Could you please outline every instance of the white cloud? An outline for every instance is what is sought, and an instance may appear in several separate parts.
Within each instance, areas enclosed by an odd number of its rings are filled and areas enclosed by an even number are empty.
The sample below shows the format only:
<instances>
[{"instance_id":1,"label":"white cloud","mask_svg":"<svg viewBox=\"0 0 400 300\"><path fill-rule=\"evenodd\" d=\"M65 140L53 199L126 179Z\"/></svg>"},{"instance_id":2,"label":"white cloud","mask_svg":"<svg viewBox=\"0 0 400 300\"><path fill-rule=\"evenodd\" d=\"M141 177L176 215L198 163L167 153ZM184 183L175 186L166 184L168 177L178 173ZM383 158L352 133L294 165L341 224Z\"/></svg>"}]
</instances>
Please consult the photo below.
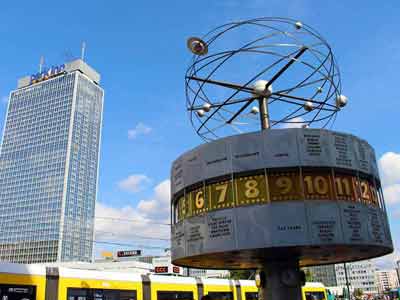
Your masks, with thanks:
<instances>
[{"instance_id":1,"label":"white cloud","mask_svg":"<svg viewBox=\"0 0 400 300\"><path fill-rule=\"evenodd\" d=\"M400 203L400 154L392 152L387 152L381 156L378 162L382 183L385 200L389 205Z\"/></svg>"},{"instance_id":2,"label":"white cloud","mask_svg":"<svg viewBox=\"0 0 400 300\"><path fill-rule=\"evenodd\" d=\"M96 203L96 220L95 224L96 240L116 241L120 242L131 243L138 241L148 244L149 240L139 238L144 236L153 240L152 244L168 243L170 236L170 228L168 225L170 222L170 200L169 202L170 193L169 188L170 184L170 180L164 180L154 188L153 196L147 200L141 200L136 207L130 205L120 208L114 207L101 203Z\"/></svg>"},{"instance_id":3,"label":"white cloud","mask_svg":"<svg viewBox=\"0 0 400 300\"><path fill-rule=\"evenodd\" d=\"M305 125L304 121L305 121L304 119L300 117L297 117L287 121L291 123L282 123L282 124L280 128L286 129L287 128L300 128L304 125Z\"/></svg>"},{"instance_id":4,"label":"white cloud","mask_svg":"<svg viewBox=\"0 0 400 300\"><path fill-rule=\"evenodd\" d=\"M140 174L133 174L124 179L119 182L118 181L118 186L123 190L130 191L128 192L136 193L144 189L151 181L146 175Z\"/></svg>"},{"instance_id":5,"label":"white cloud","mask_svg":"<svg viewBox=\"0 0 400 300\"><path fill-rule=\"evenodd\" d=\"M95 233L96 240L117 241L131 242L140 240L144 241L152 239L160 239L157 241L163 241L169 238L170 228L167 226L169 219L160 219L156 220L148 218L136 208L132 206L127 206L120 208L114 207L101 203L96 203L96 210ZM149 238L151 239L144 239L141 237Z\"/></svg>"},{"instance_id":6,"label":"white cloud","mask_svg":"<svg viewBox=\"0 0 400 300\"><path fill-rule=\"evenodd\" d=\"M166 218L169 216L170 208L170 180L164 180L154 188L154 195L151 199L145 200L141 200L138 204L138 210L146 216L152 218Z\"/></svg>"},{"instance_id":7,"label":"white cloud","mask_svg":"<svg viewBox=\"0 0 400 300\"><path fill-rule=\"evenodd\" d=\"M396 261L400 260L400 252L397 250L396 250L392 253L379 258L374 259L374 262L376 266L380 269L394 269L396 262Z\"/></svg>"},{"instance_id":8,"label":"white cloud","mask_svg":"<svg viewBox=\"0 0 400 300\"><path fill-rule=\"evenodd\" d=\"M129 129L128 132L128 139L134 139L138 137L140 135L146 135L152 132L152 128L148 126L141 122L139 122L133 129Z\"/></svg>"},{"instance_id":9,"label":"white cloud","mask_svg":"<svg viewBox=\"0 0 400 300\"><path fill-rule=\"evenodd\" d=\"M400 203L400 184L393 184L383 188L383 190L385 202L389 204L389 205L393 204Z\"/></svg>"},{"instance_id":10,"label":"white cloud","mask_svg":"<svg viewBox=\"0 0 400 300\"><path fill-rule=\"evenodd\" d=\"M400 153L388 152L383 154L378 161L378 163L385 201L389 205L391 206L392 216L395 218L400 218L400 210L398 205L400 202ZM376 265L380 268L388 268L393 269L395 262L400 259L399 243L396 240L396 234L392 231L392 237L394 240L394 245L395 249L394 253L382 257L375 260Z\"/></svg>"},{"instance_id":11,"label":"white cloud","mask_svg":"<svg viewBox=\"0 0 400 300\"><path fill-rule=\"evenodd\" d=\"M398 183L400 183L400 153L388 152L384 154L383 154L378 163L379 165L381 178L384 185L390 185Z\"/></svg>"}]
</instances>

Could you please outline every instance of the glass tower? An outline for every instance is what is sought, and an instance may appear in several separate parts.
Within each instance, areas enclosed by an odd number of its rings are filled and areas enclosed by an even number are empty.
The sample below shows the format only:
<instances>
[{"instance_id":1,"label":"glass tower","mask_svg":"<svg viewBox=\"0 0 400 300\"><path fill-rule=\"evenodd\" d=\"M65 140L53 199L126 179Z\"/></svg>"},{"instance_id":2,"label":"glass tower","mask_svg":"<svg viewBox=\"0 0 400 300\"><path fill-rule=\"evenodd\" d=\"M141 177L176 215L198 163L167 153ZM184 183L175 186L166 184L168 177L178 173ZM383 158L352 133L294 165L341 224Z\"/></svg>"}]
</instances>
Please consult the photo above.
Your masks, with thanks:
<instances>
[{"instance_id":1,"label":"glass tower","mask_svg":"<svg viewBox=\"0 0 400 300\"><path fill-rule=\"evenodd\" d=\"M94 229L94 215L97 187L99 155L103 104L103 90L98 84L101 76L80 59L60 67L48 70L34 76L20 79L16 90L11 92L9 101L0 154L0 260L23 263L33 263L63 261L92 261L92 256Z\"/></svg>"}]
</instances>

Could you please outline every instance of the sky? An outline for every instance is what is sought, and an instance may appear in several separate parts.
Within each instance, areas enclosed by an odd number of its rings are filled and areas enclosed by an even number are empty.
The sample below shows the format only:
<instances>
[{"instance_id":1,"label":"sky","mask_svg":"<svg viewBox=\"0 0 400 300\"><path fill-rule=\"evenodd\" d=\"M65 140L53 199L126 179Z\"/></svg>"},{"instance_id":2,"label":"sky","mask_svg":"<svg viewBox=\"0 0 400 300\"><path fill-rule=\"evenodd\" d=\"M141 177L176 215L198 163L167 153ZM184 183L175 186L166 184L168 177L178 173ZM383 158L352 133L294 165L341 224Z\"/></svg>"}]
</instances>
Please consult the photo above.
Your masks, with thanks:
<instances>
[{"instance_id":1,"label":"sky","mask_svg":"<svg viewBox=\"0 0 400 300\"><path fill-rule=\"evenodd\" d=\"M375 148L382 178L396 252L377 262L384 267L391 266L400 250L400 147L398 117L400 113L399 97L397 96L400 58L399 22L400 6L399 0L377 1L332 1L266 0L162 1L47 1L1 1L0 6L0 127L3 127L8 93L16 88L17 78L37 72L40 58L43 54L47 66L58 65L80 56L81 41L86 41L86 62L102 74L101 83L105 93L98 200L96 211L96 256L103 250L121 248L143 248L145 253L154 253L168 247L169 229L169 178L171 162L182 153L202 143L191 126L185 110L184 75L191 57L186 48L186 39L191 36L200 36L217 26L235 20L269 16L291 17L314 27L329 41L339 64L344 94L349 98L349 104L337 119L334 129L352 133L367 140ZM101 243L121 243L125 246Z\"/></svg>"}]
</instances>

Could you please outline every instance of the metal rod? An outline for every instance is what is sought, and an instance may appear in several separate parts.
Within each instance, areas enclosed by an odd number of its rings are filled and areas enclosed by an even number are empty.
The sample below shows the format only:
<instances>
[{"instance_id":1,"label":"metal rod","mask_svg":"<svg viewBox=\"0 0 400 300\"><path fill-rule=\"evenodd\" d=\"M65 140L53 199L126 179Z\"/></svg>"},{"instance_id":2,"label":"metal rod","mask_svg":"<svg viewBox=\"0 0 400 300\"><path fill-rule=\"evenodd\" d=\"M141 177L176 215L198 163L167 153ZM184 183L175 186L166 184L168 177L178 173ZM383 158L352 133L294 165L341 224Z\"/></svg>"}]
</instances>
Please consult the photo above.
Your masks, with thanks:
<instances>
[{"instance_id":1,"label":"metal rod","mask_svg":"<svg viewBox=\"0 0 400 300\"><path fill-rule=\"evenodd\" d=\"M301 101L307 101L309 102L318 104L323 105L327 105L335 108L336 110L337 108L337 107L328 103L322 102L324 101L320 101L310 98L312 99L297 96L293 96L288 94L278 93L274 92L276 93L272 93L273 96L278 95L276 96L288 98L291 99L293 99Z\"/></svg>"},{"instance_id":2,"label":"metal rod","mask_svg":"<svg viewBox=\"0 0 400 300\"><path fill-rule=\"evenodd\" d=\"M269 120L268 107L268 99L264 97L260 98L259 99L259 104L260 118L261 130L265 130L269 128L270 128Z\"/></svg>"},{"instance_id":3,"label":"metal rod","mask_svg":"<svg viewBox=\"0 0 400 300\"><path fill-rule=\"evenodd\" d=\"M229 124L233 122L236 117L250 105L256 98L252 98L254 99L250 100L240 109L228 120L225 122Z\"/></svg>"},{"instance_id":4,"label":"metal rod","mask_svg":"<svg viewBox=\"0 0 400 300\"><path fill-rule=\"evenodd\" d=\"M41 73L43 69L44 61L44 56L41 56L40 59L39 69L39 73Z\"/></svg>"},{"instance_id":5,"label":"metal rod","mask_svg":"<svg viewBox=\"0 0 400 300\"><path fill-rule=\"evenodd\" d=\"M210 107L210 108L221 107L229 105L232 105L249 101L251 101L257 98L258 97L246 97L248 98L238 99L233 99L229 102L225 103L217 103L211 104L212 103L208 101L204 101L210 104ZM198 110L203 109L203 105L197 105L199 106L195 106L187 108L188 111L194 111Z\"/></svg>"},{"instance_id":6,"label":"metal rod","mask_svg":"<svg viewBox=\"0 0 400 300\"><path fill-rule=\"evenodd\" d=\"M286 71L294 62L298 60L298 58L309 48L305 47L302 47L300 51L292 58L290 60L285 66L281 69L270 79L266 85L265 89L269 89L267 88Z\"/></svg>"},{"instance_id":7,"label":"metal rod","mask_svg":"<svg viewBox=\"0 0 400 300\"><path fill-rule=\"evenodd\" d=\"M348 278L347 269L346 263L344 263L344 267L345 275L346 284L348 296L348 300L352 299L351 298L350 294L350 290Z\"/></svg>"},{"instance_id":8,"label":"metal rod","mask_svg":"<svg viewBox=\"0 0 400 300\"><path fill-rule=\"evenodd\" d=\"M83 41L81 47L81 60L84 61L85 55L86 43L87 42Z\"/></svg>"},{"instance_id":9,"label":"metal rod","mask_svg":"<svg viewBox=\"0 0 400 300\"><path fill-rule=\"evenodd\" d=\"M274 99L272 100L280 101L291 104L297 105L301 107L303 107L303 105L304 104L293 101L292 101L278 97L271 96L268 98ZM337 107L336 109L331 109L322 107L323 104L318 104L320 105L316 108L314 109L319 109L325 111L337 112L338 111ZM330 104L325 104L328 105Z\"/></svg>"},{"instance_id":10,"label":"metal rod","mask_svg":"<svg viewBox=\"0 0 400 300\"><path fill-rule=\"evenodd\" d=\"M268 82L265 86L265 90L268 90L272 83L278 79L293 63L297 61L300 56L309 48L306 47L302 47L298 53L292 58L290 58L290 61L277 72ZM265 116L269 117L268 116L267 102L265 105L261 105L261 101L260 103L260 115L262 115L263 116L261 120L261 127L263 130L269 128L268 119L266 123ZM230 123L245 109L254 101L249 101L249 102L245 104L242 108L229 119L226 123ZM245 88L249 88L246 86L242 87ZM261 110L261 107L263 107L263 110ZM254 90L253 88L253 92L254 94Z\"/></svg>"},{"instance_id":11,"label":"metal rod","mask_svg":"<svg viewBox=\"0 0 400 300\"><path fill-rule=\"evenodd\" d=\"M248 92L253 93L253 89L249 87L245 86L243 86L231 83L209 79L197 78L199 77L191 76L186 76L186 79L193 80L195 80L201 82L217 85L233 89L238 90L244 91Z\"/></svg>"}]
</instances>

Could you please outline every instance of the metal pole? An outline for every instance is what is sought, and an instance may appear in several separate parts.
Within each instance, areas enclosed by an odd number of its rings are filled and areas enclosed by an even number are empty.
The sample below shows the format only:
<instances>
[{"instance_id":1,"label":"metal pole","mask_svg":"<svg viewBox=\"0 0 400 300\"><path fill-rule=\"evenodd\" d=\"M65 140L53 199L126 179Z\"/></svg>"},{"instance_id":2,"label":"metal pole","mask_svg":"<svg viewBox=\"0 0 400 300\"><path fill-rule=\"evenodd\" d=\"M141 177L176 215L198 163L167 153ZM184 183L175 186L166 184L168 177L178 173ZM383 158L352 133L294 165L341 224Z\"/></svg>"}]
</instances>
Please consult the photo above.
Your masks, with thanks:
<instances>
[{"instance_id":1,"label":"metal pole","mask_svg":"<svg viewBox=\"0 0 400 300\"><path fill-rule=\"evenodd\" d=\"M40 59L39 69L39 73L41 73L43 68L44 62L44 56L41 56Z\"/></svg>"},{"instance_id":2,"label":"metal pole","mask_svg":"<svg viewBox=\"0 0 400 300\"><path fill-rule=\"evenodd\" d=\"M81 47L81 60L84 61L85 53L86 44L83 40Z\"/></svg>"},{"instance_id":3,"label":"metal pole","mask_svg":"<svg viewBox=\"0 0 400 300\"><path fill-rule=\"evenodd\" d=\"M263 271L259 273L265 277L259 280L262 282L259 292L259 299L266 300L302 300L302 278L299 266L298 261L269 261L264 264Z\"/></svg>"},{"instance_id":4,"label":"metal pole","mask_svg":"<svg viewBox=\"0 0 400 300\"><path fill-rule=\"evenodd\" d=\"M350 300L351 298L350 294L350 290L348 278L347 269L346 263L344 263L345 278L346 282L347 289L348 295L348 299Z\"/></svg>"},{"instance_id":5,"label":"metal pole","mask_svg":"<svg viewBox=\"0 0 400 300\"><path fill-rule=\"evenodd\" d=\"M398 279L398 280L400 286L400 260L397 261L397 266L396 271ZM399 291L400 293L400 290Z\"/></svg>"},{"instance_id":6,"label":"metal pole","mask_svg":"<svg viewBox=\"0 0 400 300\"><path fill-rule=\"evenodd\" d=\"M259 99L260 118L261 124L261 129L264 130L270 128L269 119L268 109L268 105L267 103L268 99L264 97L263 97Z\"/></svg>"}]
</instances>

